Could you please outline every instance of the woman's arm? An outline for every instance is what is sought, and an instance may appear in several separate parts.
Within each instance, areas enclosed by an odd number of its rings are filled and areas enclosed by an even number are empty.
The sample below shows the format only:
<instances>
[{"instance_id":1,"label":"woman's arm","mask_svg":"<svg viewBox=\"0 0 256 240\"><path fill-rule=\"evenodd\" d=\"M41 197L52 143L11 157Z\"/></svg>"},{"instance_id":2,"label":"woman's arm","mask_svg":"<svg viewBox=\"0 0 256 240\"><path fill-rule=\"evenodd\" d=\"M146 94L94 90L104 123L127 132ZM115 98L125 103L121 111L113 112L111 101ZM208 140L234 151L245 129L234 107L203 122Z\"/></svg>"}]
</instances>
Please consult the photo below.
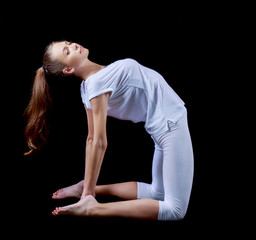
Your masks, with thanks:
<instances>
[{"instance_id":1,"label":"woman's arm","mask_svg":"<svg viewBox=\"0 0 256 240\"><path fill-rule=\"evenodd\" d=\"M110 94L106 93L93 98L90 102L92 107L92 115L90 111L91 110L87 110L88 123L88 127L89 131L88 134L86 150L89 150L86 154L86 159L85 176L84 187L83 192L81 198L83 198L88 195L92 195L95 196L95 189L101 166L107 146L106 124L107 118L107 107L109 95Z\"/></svg>"},{"instance_id":2,"label":"woman's arm","mask_svg":"<svg viewBox=\"0 0 256 240\"><path fill-rule=\"evenodd\" d=\"M87 140L88 141L93 139L94 130L93 121L93 115L92 110L87 108L86 105L84 105L85 107L86 112L87 116L88 129L88 133Z\"/></svg>"},{"instance_id":3,"label":"woman's arm","mask_svg":"<svg viewBox=\"0 0 256 240\"><path fill-rule=\"evenodd\" d=\"M92 143L94 131L93 120L93 115L92 110L87 108L84 104L87 116L88 133L87 139L86 139L85 156L85 168L86 166L86 162L89 158L91 150ZM83 184L84 186L84 182L83 180Z\"/></svg>"}]
</instances>

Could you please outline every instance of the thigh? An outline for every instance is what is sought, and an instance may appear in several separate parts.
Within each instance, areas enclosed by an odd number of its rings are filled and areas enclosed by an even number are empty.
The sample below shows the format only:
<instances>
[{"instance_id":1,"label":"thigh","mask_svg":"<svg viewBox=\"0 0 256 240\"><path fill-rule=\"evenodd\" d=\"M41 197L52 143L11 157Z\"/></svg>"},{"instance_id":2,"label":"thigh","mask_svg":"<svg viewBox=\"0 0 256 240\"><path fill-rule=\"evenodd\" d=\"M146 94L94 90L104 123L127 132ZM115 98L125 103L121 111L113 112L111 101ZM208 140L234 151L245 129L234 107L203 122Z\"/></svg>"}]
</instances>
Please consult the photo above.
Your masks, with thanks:
<instances>
[{"instance_id":1,"label":"thigh","mask_svg":"<svg viewBox=\"0 0 256 240\"><path fill-rule=\"evenodd\" d=\"M193 178L193 153L191 140L187 123L187 118L185 114L178 122L171 127L169 132L164 135L161 140L161 146L163 149L163 182L165 194L165 199L170 198L174 198L179 199L182 203L187 205L189 201L191 190Z\"/></svg>"},{"instance_id":2,"label":"thigh","mask_svg":"<svg viewBox=\"0 0 256 240\"><path fill-rule=\"evenodd\" d=\"M163 194L164 194L163 177L163 151L155 142L155 149L153 158L152 169L152 188L158 192L160 192Z\"/></svg>"}]
</instances>

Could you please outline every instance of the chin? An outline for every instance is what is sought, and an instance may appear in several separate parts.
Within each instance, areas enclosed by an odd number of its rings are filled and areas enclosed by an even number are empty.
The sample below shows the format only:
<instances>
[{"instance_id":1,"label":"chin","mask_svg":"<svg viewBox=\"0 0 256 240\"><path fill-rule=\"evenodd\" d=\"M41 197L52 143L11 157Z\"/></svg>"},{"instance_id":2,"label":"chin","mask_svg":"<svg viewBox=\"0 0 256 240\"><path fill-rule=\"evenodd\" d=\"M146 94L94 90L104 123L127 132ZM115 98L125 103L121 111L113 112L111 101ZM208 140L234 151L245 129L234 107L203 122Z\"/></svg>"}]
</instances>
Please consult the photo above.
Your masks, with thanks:
<instances>
[{"instance_id":1,"label":"chin","mask_svg":"<svg viewBox=\"0 0 256 240\"><path fill-rule=\"evenodd\" d=\"M85 49L86 54L87 52L87 58L89 55L89 50L87 49Z\"/></svg>"},{"instance_id":2,"label":"chin","mask_svg":"<svg viewBox=\"0 0 256 240\"><path fill-rule=\"evenodd\" d=\"M84 57L88 57L89 55L89 50L85 48L83 50L83 55Z\"/></svg>"}]
</instances>

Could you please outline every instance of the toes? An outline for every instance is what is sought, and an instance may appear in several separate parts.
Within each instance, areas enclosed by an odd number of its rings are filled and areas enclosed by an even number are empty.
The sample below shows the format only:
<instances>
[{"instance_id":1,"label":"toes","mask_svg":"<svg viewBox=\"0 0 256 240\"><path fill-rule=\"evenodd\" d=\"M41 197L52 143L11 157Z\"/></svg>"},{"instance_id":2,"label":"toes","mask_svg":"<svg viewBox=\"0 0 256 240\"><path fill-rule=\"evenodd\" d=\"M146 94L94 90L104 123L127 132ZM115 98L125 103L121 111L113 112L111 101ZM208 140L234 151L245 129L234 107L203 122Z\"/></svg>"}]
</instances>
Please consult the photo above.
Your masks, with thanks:
<instances>
[{"instance_id":1,"label":"toes","mask_svg":"<svg viewBox=\"0 0 256 240\"><path fill-rule=\"evenodd\" d=\"M52 194L52 198L60 198L63 191L64 190L60 189L59 190L55 192ZM63 197L63 196L62 195L62 197Z\"/></svg>"},{"instance_id":2,"label":"toes","mask_svg":"<svg viewBox=\"0 0 256 240\"><path fill-rule=\"evenodd\" d=\"M56 191L55 194L57 195L62 192L62 189L60 189Z\"/></svg>"},{"instance_id":3,"label":"toes","mask_svg":"<svg viewBox=\"0 0 256 240\"><path fill-rule=\"evenodd\" d=\"M56 216L60 214L62 210L62 208L58 207L57 206L53 212L52 210L52 215Z\"/></svg>"},{"instance_id":4,"label":"toes","mask_svg":"<svg viewBox=\"0 0 256 240\"><path fill-rule=\"evenodd\" d=\"M58 215L58 213L56 209L54 211L53 210L51 214L54 216Z\"/></svg>"},{"instance_id":5,"label":"toes","mask_svg":"<svg viewBox=\"0 0 256 240\"><path fill-rule=\"evenodd\" d=\"M55 192L51 195L55 196L58 195L59 190Z\"/></svg>"},{"instance_id":6,"label":"toes","mask_svg":"<svg viewBox=\"0 0 256 240\"><path fill-rule=\"evenodd\" d=\"M52 197L53 198L57 198L57 194L53 194Z\"/></svg>"}]
</instances>

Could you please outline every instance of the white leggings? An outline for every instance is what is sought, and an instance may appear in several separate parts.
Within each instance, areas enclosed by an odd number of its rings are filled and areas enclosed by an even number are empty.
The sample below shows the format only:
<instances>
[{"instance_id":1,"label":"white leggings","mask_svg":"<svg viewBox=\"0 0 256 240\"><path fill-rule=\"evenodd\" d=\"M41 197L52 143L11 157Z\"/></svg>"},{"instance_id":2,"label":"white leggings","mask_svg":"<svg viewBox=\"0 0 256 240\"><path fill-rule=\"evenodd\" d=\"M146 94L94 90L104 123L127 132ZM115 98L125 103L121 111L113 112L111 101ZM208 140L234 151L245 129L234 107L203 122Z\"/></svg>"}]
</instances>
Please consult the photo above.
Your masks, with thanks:
<instances>
[{"instance_id":1,"label":"white leggings","mask_svg":"<svg viewBox=\"0 0 256 240\"><path fill-rule=\"evenodd\" d=\"M189 201L192 186L193 176L193 153L191 140L187 122L187 112L175 123L169 121L169 130L155 139L153 137L155 144L155 149L152 167L152 183L150 184L138 182L138 198L147 198L159 200L159 209L158 220L179 220L183 219L186 213Z\"/></svg>"}]
</instances>

